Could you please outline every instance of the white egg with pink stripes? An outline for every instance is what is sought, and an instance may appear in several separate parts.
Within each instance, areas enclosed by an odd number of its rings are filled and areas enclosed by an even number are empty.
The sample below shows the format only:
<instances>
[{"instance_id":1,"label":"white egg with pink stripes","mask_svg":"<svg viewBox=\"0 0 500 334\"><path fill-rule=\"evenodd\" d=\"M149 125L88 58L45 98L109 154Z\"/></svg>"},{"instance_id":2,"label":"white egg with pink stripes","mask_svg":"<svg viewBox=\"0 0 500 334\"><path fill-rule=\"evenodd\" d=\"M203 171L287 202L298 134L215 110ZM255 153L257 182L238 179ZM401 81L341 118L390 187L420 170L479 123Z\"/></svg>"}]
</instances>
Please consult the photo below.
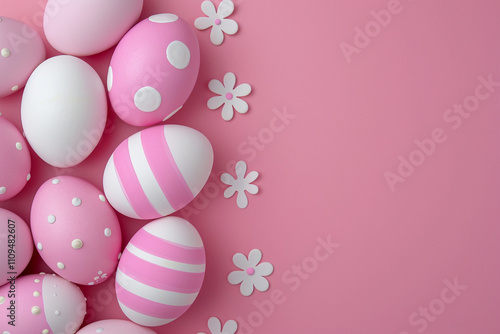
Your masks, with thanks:
<instances>
[{"instance_id":1,"label":"white egg with pink stripes","mask_svg":"<svg viewBox=\"0 0 500 334\"><path fill-rule=\"evenodd\" d=\"M172 322L186 312L195 300L201 288L204 279L206 259L204 246L201 238L194 226L184 219L172 216L162 218L149 223L140 229L132 238L121 256L116 275L116 291L119 304L125 315L131 320L139 325L151 327L159 326Z\"/></svg>"},{"instance_id":2,"label":"white egg with pink stripes","mask_svg":"<svg viewBox=\"0 0 500 334\"><path fill-rule=\"evenodd\" d=\"M166 216L182 208L194 199L202 189L207 181L212 169L214 156L212 147L208 139L198 131L188 127L179 125L160 125L138 132L121 143L115 150L108 162L104 172L103 183L105 193L110 203L117 211L126 216L137 219L154 219Z\"/></svg>"}]
</instances>

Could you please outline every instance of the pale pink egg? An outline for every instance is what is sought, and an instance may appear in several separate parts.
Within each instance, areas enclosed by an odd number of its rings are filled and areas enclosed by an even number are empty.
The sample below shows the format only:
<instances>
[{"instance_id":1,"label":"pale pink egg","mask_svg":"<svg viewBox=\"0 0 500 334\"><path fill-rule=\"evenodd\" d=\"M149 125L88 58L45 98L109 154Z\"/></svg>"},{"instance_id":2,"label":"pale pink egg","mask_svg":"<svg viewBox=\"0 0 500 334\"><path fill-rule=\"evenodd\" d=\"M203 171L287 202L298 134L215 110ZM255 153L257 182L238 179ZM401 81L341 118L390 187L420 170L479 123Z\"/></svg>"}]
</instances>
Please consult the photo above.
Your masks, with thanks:
<instances>
[{"instance_id":1,"label":"pale pink egg","mask_svg":"<svg viewBox=\"0 0 500 334\"><path fill-rule=\"evenodd\" d=\"M155 334L156 332L151 329L140 326L132 322L124 320L112 319L95 322L86 326L78 331L77 334L93 334L97 333L108 334L118 334L120 333L125 334L129 333L138 334Z\"/></svg>"},{"instance_id":2,"label":"pale pink egg","mask_svg":"<svg viewBox=\"0 0 500 334\"><path fill-rule=\"evenodd\" d=\"M74 333L81 325L84 319L86 310L86 300L80 289L74 284L58 276L46 274L21 276L0 289L0 322L2 333L17 334L67 334Z\"/></svg>"},{"instance_id":3,"label":"pale pink egg","mask_svg":"<svg viewBox=\"0 0 500 334\"><path fill-rule=\"evenodd\" d=\"M189 97L197 80L200 64L200 52L197 37L190 24L174 14L156 14L142 21L132 28L123 38L118 45L113 55L108 74L108 89L111 102L114 110L120 118L131 125L142 126L149 126L168 119L180 109Z\"/></svg>"},{"instance_id":4,"label":"pale pink egg","mask_svg":"<svg viewBox=\"0 0 500 334\"><path fill-rule=\"evenodd\" d=\"M106 166L103 179L105 193L111 205L119 212L129 217L139 219L154 219L171 214L185 206L197 196L207 181L211 171L214 157L212 147L208 139L198 131L185 126L175 125L159 125L136 133L124 141L115 149Z\"/></svg>"},{"instance_id":5,"label":"pale pink egg","mask_svg":"<svg viewBox=\"0 0 500 334\"><path fill-rule=\"evenodd\" d=\"M33 254L33 243L30 229L23 219L17 215L7 210L0 208L0 254L3 254L0 258L0 285L4 285L13 276L21 274L28 264Z\"/></svg>"},{"instance_id":6,"label":"pale pink egg","mask_svg":"<svg viewBox=\"0 0 500 334\"><path fill-rule=\"evenodd\" d=\"M118 302L122 310L129 319L141 325L151 327L163 325L173 321L186 312L195 300L201 288L204 279L206 258L203 242L197 230L186 220L176 217L165 217L149 223L139 230L132 238L123 253L116 273L116 289Z\"/></svg>"},{"instance_id":7,"label":"pale pink egg","mask_svg":"<svg viewBox=\"0 0 500 334\"><path fill-rule=\"evenodd\" d=\"M62 53L78 56L87 56L99 53L117 44L126 32L137 22L143 7L143 0L96 0L74 1L48 0L44 15L44 32L50 44L56 49Z\"/></svg>"},{"instance_id":8,"label":"pale pink egg","mask_svg":"<svg viewBox=\"0 0 500 334\"><path fill-rule=\"evenodd\" d=\"M31 214L31 227L34 242L42 258L49 267L59 275L75 283L85 285L92 285L104 282L112 275L116 268L121 247L121 232L118 218L101 191L91 184L80 178L69 176L61 176L46 181L40 188L36 194L33 202Z\"/></svg>"},{"instance_id":9,"label":"pale pink egg","mask_svg":"<svg viewBox=\"0 0 500 334\"><path fill-rule=\"evenodd\" d=\"M45 59L46 53L42 39L36 31L25 23L13 19L0 16L0 71L1 75L0 86L0 98L7 96L23 88L34 69Z\"/></svg>"},{"instance_id":10,"label":"pale pink egg","mask_svg":"<svg viewBox=\"0 0 500 334\"><path fill-rule=\"evenodd\" d=\"M23 189L30 178L31 160L27 143L16 127L2 116L0 116L0 201L8 200L16 195Z\"/></svg>"}]
</instances>

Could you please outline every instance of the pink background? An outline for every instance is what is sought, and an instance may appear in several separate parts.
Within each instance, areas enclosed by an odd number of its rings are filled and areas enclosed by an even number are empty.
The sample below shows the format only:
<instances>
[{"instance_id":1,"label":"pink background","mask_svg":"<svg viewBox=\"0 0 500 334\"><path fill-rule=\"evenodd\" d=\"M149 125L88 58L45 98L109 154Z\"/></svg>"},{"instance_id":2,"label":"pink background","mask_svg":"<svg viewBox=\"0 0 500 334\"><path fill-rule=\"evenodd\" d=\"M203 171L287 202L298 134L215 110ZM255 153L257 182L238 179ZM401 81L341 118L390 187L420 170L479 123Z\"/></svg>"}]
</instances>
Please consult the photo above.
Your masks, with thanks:
<instances>
[{"instance_id":1,"label":"pink background","mask_svg":"<svg viewBox=\"0 0 500 334\"><path fill-rule=\"evenodd\" d=\"M333 1L235 0L236 12L230 17L240 23L240 31L218 47L211 45L208 31L197 31L202 51L201 71L195 90L183 109L167 122L197 128L211 140L215 151L214 178L209 181L210 185L190 207L194 213L180 212L198 228L207 248L207 275L200 294L192 308L174 323L155 329L159 333L185 333L208 332L207 319L212 316L239 321L241 333L334 333L412 334L416 333L499 334L500 282L500 177L500 86L455 130L442 118L446 111L475 92L479 75L500 82L500 1L446 0L435 1L401 0L401 12L347 63L339 44L353 44L356 26L363 28L373 18L370 12L387 8L388 0ZM49 167L33 154L32 178L24 192L0 205L28 221L31 202L38 187L51 176L67 174L83 177L102 189L103 166L118 143L140 129L127 125L110 112L110 123L96 151L78 167L65 170ZM225 279L233 269L232 254L239 252L247 254L253 247L263 250L264 260L276 266L270 278L271 290L245 297ZM250 83L255 90L245 100L251 105L248 115L237 114L231 122L222 121L220 110L210 111L205 104L213 94L208 90L209 79L221 79L229 70L237 74L237 83ZM250 206L244 210L237 208L235 198L223 198L223 184L217 179L230 161L246 160L250 169L259 171L260 194L250 197ZM430 137L434 128L441 128L446 137L404 183L397 183L393 193L384 177L386 171L398 172L399 154L407 158L418 148L414 141ZM113 296L113 282L82 289L90 301L86 322L115 317L124 318ZM175 12L192 24L201 15L201 0L163 1L146 0L141 19L160 12ZM43 0L1 0L0 14L38 24L42 12ZM0 101L0 112L20 129L20 106L22 91ZM296 117L271 137L269 129L274 117L273 109L285 110ZM105 80L112 49L99 55L85 58ZM120 217L125 243L146 222ZM316 239L328 239L341 245L328 259ZM49 270L36 253L25 274ZM266 143L249 154L248 136L260 136ZM461 288L456 295L446 289L445 280L457 281ZM427 319L417 313L421 307L431 308ZM311 272L298 274L293 266L305 266ZM49 57L58 54L46 44ZM264 303L269 309L262 311L255 305ZM270 306L280 293L279 305ZM312 260L316 252L324 261ZM247 330L244 321L257 328Z\"/></svg>"}]
</instances>

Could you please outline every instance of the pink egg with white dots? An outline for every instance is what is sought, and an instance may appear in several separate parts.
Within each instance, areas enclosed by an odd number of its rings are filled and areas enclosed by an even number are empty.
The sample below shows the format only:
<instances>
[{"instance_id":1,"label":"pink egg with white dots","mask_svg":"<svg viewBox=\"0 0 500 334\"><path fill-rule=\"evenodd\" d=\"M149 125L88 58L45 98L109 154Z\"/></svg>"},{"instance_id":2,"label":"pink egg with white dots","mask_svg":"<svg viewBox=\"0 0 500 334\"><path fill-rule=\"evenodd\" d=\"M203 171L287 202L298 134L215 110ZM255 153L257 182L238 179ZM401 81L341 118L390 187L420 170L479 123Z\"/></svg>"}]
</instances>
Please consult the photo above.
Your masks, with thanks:
<instances>
[{"instance_id":1,"label":"pink egg with white dots","mask_svg":"<svg viewBox=\"0 0 500 334\"><path fill-rule=\"evenodd\" d=\"M33 243L30 229L23 219L17 215L7 210L0 208L0 253L5 255L0 257L0 286L6 284L8 280L14 275L20 275L29 263L33 253Z\"/></svg>"},{"instance_id":2,"label":"pink egg with white dots","mask_svg":"<svg viewBox=\"0 0 500 334\"><path fill-rule=\"evenodd\" d=\"M8 200L16 195L23 189L30 178L31 160L28 146L23 136L15 126L0 115L0 201Z\"/></svg>"},{"instance_id":3,"label":"pink egg with white dots","mask_svg":"<svg viewBox=\"0 0 500 334\"><path fill-rule=\"evenodd\" d=\"M85 180L70 176L63 176L50 179L43 184L35 195L31 212L31 225L33 240L38 251L45 263L56 273L72 282L83 285L94 285L106 281L116 269L122 241L120 226L116 214L101 191Z\"/></svg>"},{"instance_id":4,"label":"pink egg with white dots","mask_svg":"<svg viewBox=\"0 0 500 334\"><path fill-rule=\"evenodd\" d=\"M190 24L174 14L163 13L154 15L140 22L125 35L116 48L109 67L107 84L111 103L114 110L120 118L131 125L142 126L149 126L166 120L180 110L190 95L197 80L200 64L200 52L197 37Z\"/></svg>"},{"instance_id":5,"label":"pink egg with white dots","mask_svg":"<svg viewBox=\"0 0 500 334\"><path fill-rule=\"evenodd\" d=\"M6 285L0 287L0 325L3 334L66 334L75 333L82 323L86 312L86 299L78 286L62 278L52 274L35 274L20 277Z\"/></svg>"},{"instance_id":6,"label":"pink egg with white dots","mask_svg":"<svg viewBox=\"0 0 500 334\"><path fill-rule=\"evenodd\" d=\"M114 319L108 319L95 322L86 326L78 331L77 334L94 334L98 333L105 334L131 333L136 334L156 334L156 332L151 329L140 326L132 322L124 320Z\"/></svg>"},{"instance_id":7,"label":"pink egg with white dots","mask_svg":"<svg viewBox=\"0 0 500 334\"><path fill-rule=\"evenodd\" d=\"M45 59L46 53L43 42L39 34L32 28L23 22L9 18L0 16L0 71L1 75L0 86L0 98L13 94L24 87L29 77L36 67Z\"/></svg>"}]
</instances>

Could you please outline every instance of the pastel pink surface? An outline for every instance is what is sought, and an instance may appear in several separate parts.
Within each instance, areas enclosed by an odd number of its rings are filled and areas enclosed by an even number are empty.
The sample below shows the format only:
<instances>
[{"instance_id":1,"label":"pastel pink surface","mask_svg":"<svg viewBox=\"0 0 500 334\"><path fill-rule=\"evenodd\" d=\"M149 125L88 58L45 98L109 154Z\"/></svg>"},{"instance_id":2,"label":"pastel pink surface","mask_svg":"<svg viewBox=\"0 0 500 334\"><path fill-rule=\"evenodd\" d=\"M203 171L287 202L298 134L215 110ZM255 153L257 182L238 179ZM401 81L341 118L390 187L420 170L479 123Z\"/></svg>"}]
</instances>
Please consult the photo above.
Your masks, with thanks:
<instances>
[{"instance_id":1,"label":"pastel pink surface","mask_svg":"<svg viewBox=\"0 0 500 334\"><path fill-rule=\"evenodd\" d=\"M123 36L137 21L143 6L143 0L112 0L108 1L92 0L81 2L53 0L49 0L45 8L44 21L44 32L49 42L54 48L63 53L78 56L87 56L99 53L108 49L117 44Z\"/></svg>"},{"instance_id":2,"label":"pastel pink surface","mask_svg":"<svg viewBox=\"0 0 500 334\"><path fill-rule=\"evenodd\" d=\"M16 127L4 117L0 116L0 201L7 200L17 195L23 189L30 178L31 162L28 145L23 137Z\"/></svg>"},{"instance_id":3,"label":"pastel pink surface","mask_svg":"<svg viewBox=\"0 0 500 334\"><path fill-rule=\"evenodd\" d=\"M500 32L500 3L493 1L400 1L403 10L347 63L339 44L343 42L354 45L355 29L374 20L371 12L388 8L388 1L318 1L311 3L288 1L235 1L236 10L231 16L241 27L235 36L227 36L221 46L212 46L208 31L196 31L203 53L199 79L183 109L168 121L189 126L208 136L215 150L214 172L197 199L176 214L189 220L203 236L207 257L207 273L197 301L178 320L154 330L159 334L208 332L207 319L215 315L222 321L237 320L241 333L336 333L417 334L422 325L411 325L408 318L416 313L421 322L420 308L438 307L446 280L468 287L457 296L446 289L446 298L455 297L438 316L426 322L425 334L500 333L498 314L500 303L499 182L500 158L496 151L500 138L499 89L495 90L456 130L443 120L443 113L476 92L479 75L500 81L498 36ZM86 161L73 169L54 169L33 156L33 177L24 190L14 198L0 204L28 221L31 202L39 186L49 178L60 174L84 177L100 187L105 166L114 149L125 139L139 130L111 114L102 141ZM234 253L247 253L254 248L262 249L264 261L274 264L275 272L269 276L270 290L245 297L227 281L227 275L236 269L231 260ZM210 111L205 104L214 94L207 89L209 80L222 78L230 70L255 90L244 99L251 106L249 112L224 123L218 111ZM259 171L259 195L249 196L249 206L241 211L233 199L225 199L219 177L224 172L234 172L234 163L243 159L251 170ZM384 177L386 171L397 173L400 155L406 158L418 148L414 141L430 137L434 128L442 128L447 137L403 183L398 183L393 194ZM115 298L113 277L101 285L81 288L90 301L86 323L109 318L125 318ZM191 24L202 15L199 1L146 1L141 20L160 12L176 12ZM39 1L0 1L1 14L31 21L41 34ZM0 101L1 113L21 130L19 112L20 92ZM106 82L112 50L87 59ZM144 223L120 215L125 245ZM36 253L26 272L33 273L49 269ZM328 238L340 248L328 248ZM50 56L57 53L46 43Z\"/></svg>"},{"instance_id":4,"label":"pastel pink surface","mask_svg":"<svg viewBox=\"0 0 500 334\"><path fill-rule=\"evenodd\" d=\"M155 334L155 332L151 329L139 326L132 322L119 319L109 319L95 322L86 326L78 331L77 334L93 334L97 333L108 334L123 333L146 334Z\"/></svg>"},{"instance_id":5,"label":"pastel pink surface","mask_svg":"<svg viewBox=\"0 0 500 334\"><path fill-rule=\"evenodd\" d=\"M34 242L41 256L50 268L59 275L77 284L88 285L100 284L108 279L115 270L118 263L118 254L120 253L122 236L118 218L100 190L83 179L70 176L63 176L47 180L39 189L34 199L31 214L31 226Z\"/></svg>"},{"instance_id":6,"label":"pastel pink surface","mask_svg":"<svg viewBox=\"0 0 500 334\"><path fill-rule=\"evenodd\" d=\"M181 108L190 95L197 80L200 64L200 52L197 38L191 25L175 14L158 14L140 22L129 31L120 42L116 48L111 61L108 77L108 87L110 99L113 108L120 118L131 125L142 126L149 126L160 122L170 117ZM139 93L146 87L147 93Z\"/></svg>"},{"instance_id":7,"label":"pastel pink surface","mask_svg":"<svg viewBox=\"0 0 500 334\"><path fill-rule=\"evenodd\" d=\"M23 87L26 83L32 71L45 59L46 53L44 45L39 33L30 26L23 22L8 17L0 16L0 71L2 78L0 81L0 98L13 94Z\"/></svg>"}]
</instances>

